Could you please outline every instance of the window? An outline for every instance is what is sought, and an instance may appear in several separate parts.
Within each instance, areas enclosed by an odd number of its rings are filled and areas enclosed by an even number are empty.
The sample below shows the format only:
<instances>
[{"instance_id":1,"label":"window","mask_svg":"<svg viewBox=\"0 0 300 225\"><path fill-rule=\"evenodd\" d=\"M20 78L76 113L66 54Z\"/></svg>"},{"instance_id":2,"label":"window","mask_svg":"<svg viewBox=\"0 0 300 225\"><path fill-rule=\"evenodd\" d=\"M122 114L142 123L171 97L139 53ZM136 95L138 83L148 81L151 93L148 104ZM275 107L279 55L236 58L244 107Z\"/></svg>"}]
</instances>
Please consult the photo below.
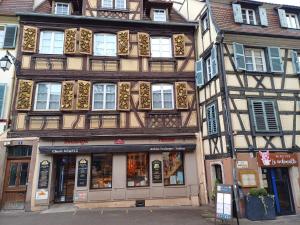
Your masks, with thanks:
<instances>
[{"instance_id":1,"label":"window","mask_svg":"<svg viewBox=\"0 0 300 225\"><path fill-rule=\"evenodd\" d=\"M32 153L32 146L18 145L20 146L9 146L7 149L8 157L28 157L28 156L30 157Z\"/></svg>"},{"instance_id":2,"label":"window","mask_svg":"<svg viewBox=\"0 0 300 225\"><path fill-rule=\"evenodd\" d=\"M261 72L266 71L266 67L264 51L263 49L245 48L245 54L246 70L249 71L257 71Z\"/></svg>"},{"instance_id":3,"label":"window","mask_svg":"<svg viewBox=\"0 0 300 225\"><path fill-rule=\"evenodd\" d=\"M299 29L300 27L299 28L299 23L298 16L296 14L290 13L286 13L287 26L288 28Z\"/></svg>"},{"instance_id":4,"label":"window","mask_svg":"<svg viewBox=\"0 0 300 225\"><path fill-rule=\"evenodd\" d=\"M243 23L248 24L254 25L258 24L256 22L256 18L255 11L252 9L242 9L242 13Z\"/></svg>"},{"instance_id":5,"label":"window","mask_svg":"<svg viewBox=\"0 0 300 225\"><path fill-rule=\"evenodd\" d=\"M36 93L35 110L59 110L60 106L61 85L62 84L53 83L38 83Z\"/></svg>"},{"instance_id":6,"label":"window","mask_svg":"<svg viewBox=\"0 0 300 225\"><path fill-rule=\"evenodd\" d=\"M210 104L212 105L207 106L206 112L208 135L213 135L218 133L218 127L217 116L216 103Z\"/></svg>"},{"instance_id":7,"label":"window","mask_svg":"<svg viewBox=\"0 0 300 225\"><path fill-rule=\"evenodd\" d=\"M151 57L172 58L171 42L171 38L165 37L157 37L155 38L151 38Z\"/></svg>"},{"instance_id":8,"label":"window","mask_svg":"<svg viewBox=\"0 0 300 225\"><path fill-rule=\"evenodd\" d=\"M184 185L184 174L183 157L183 153L181 152L164 152L162 153L163 157L163 161L164 177L164 185L168 186L169 185Z\"/></svg>"},{"instance_id":9,"label":"window","mask_svg":"<svg viewBox=\"0 0 300 225\"><path fill-rule=\"evenodd\" d=\"M173 109L174 107L173 89L173 85L167 84L155 84L157 85L152 85L152 101L153 109Z\"/></svg>"},{"instance_id":10,"label":"window","mask_svg":"<svg viewBox=\"0 0 300 225\"><path fill-rule=\"evenodd\" d=\"M166 10L162 9L154 9L153 12L153 19L154 21L158 21L165 22L167 20L166 15Z\"/></svg>"},{"instance_id":11,"label":"window","mask_svg":"<svg viewBox=\"0 0 300 225\"><path fill-rule=\"evenodd\" d=\"M213 166L213 170L212 172L214 180L214 182L218 184L222 184L223 182L222 172L222 168L220 164L214 164Z\"/></svg>"},{"instance_id":12,"label":"window","mask_svg":"<svg viewBox=\"0 0 300 225\"><path fill-rule=\"evenodd\" d=\"M292 53L292 60L294 72L297 74L300 74L300 56L298 52L293 50Z\"/></svg>"},{"instance_id":13,"label":"window","mask_svg":"<svg viewBox=\"0 0 300 225\"><path fill-rule=\"evenodd\" d=\"M209 81L212 77L211 62L211 57L208 57L205 61L206 66L207 80Z\"/></svg>"},{"instance_id":14,"label":"window","mask_svg":"<svg viewBox=\"0 0 300 225\"><path fill-rule=\"evenodd\" d=\"M17 36L17 31L18 27L15 25L7 25L5 26L0 26L0 48L11 49L15 48Z\"/></svg>"},{"instance_id":15,"label":"window","mask_svg":"<svg viewBox=\"0 0 300 225\"><path fill-rule=\"evenodd\" d=\"M201 20L202 33L203 32L204 32L209 29L209 24L208 15L207 12Z\"/></svg>"},{"instance_id":16,"label":"window","mask_svg":"<svg viewBox=\"0 0 300 225\"><path fill-rule=\"evenodd\" d=\"M114 84L95 84L93 87L93 110L112 110L116 109L116 85Z\"/></svg>"},{"instance_id":17,"label":"window","mask_svg":"<svg viewBox=\"0 0 300 225\"><path fill-rule=\"evenodd\" d=\"M126 0L115 0L115 8L118 9L126 9Z\"/></svg>"},{"instance_id":18,"label":"window","mask_svg":"<svg viewBox=\"0 0 300 225\"><path fill-rule=\"evenodd\" d=\"M113 0L102 0L102 8L113 8Z\"/></svg>"},{"instance_id":19,"label":"window","mask_svg":"<svg viewBox=\"0 0 300 225\"><path fill-rule=\"evenodd\" d=\"M4 118L4 112L5 100L6 88L6 84L0 84L0 119Z\"/></svg>"},{"instance_id":20,"label":"window","mask_svg":"<svg viewBox=\"0 0 300 225\"><path fill-rule=\"evenodd\" d=\"M0 48L3 48L5 35L5 27L4 26L0 26Z\"/></svg>"},{"instance_id":21,"label":"window","mask_svg":"<svg viewBox=\"0 0 300 225\"><path fill-rule=\"evenodd\" d=\"M103 188L112 188L112 154L94 154L92 155L91 174L91 187L92 189Z\"/></svg>"},{"instance_id":22,"label":"window","mask_svg":"<svg viewBox=\"0 0 300 225\"><path fill-rule=\"evenodd\" d=\"M138 187L149 186L149 154L147 153L128 153L127 156L127 186L130 187Z\"/></svg>"},{"instance_id":23,"label":"window","mask_svg":"<svg viewBox=\"0 0 300 225\"><path fill-rule=\"evenodd\" d=\"M55 14L60 15L69 15L70 13L69 4L67 3L56 2L55 5Z\"/></svg>"},{"instance_id":24,"label":"window","mask_svg":"<svg viewBox=\"0 0 300 225\"><path fill-rule=\"evenodd\" d=\"M39 53L46 54L63 54L64 37L64 33L63 32L53 31L42 31L41 33L40 40Z\"/></svg>"},{"instance_id":25,"label":"window","mask_svg":"<svg viewBox=\"0 0 300 225\"><path fill-rule=\"evenodd\" d=\"M252 114L251 114L255 129L256 132L278 132L279 130L279 120L278 116L277 111L275 108L275 101L271 100L251 100Z\"/></svg>"},{"instance_id":26,"label":"window","mask_svg":"<svg viewBox=\"0 0 300 225\"><path fill-rule=\"evenodd\" d=\"M126 9L126 0L102 0L101 7L104 8L112 9L114 7L116 9Z\"/></svg>"},{"instance_id":27,"label":"window","mask_svg":"<svg viewBox=\"0 0 300 225\"><path fill-rule=\"evenodd\" d=\"M94 55L99 56L116 56L116 45L117 47L116 40L116 35L112 34L95 34L94 37Z\"/></svg>"}]
</instances>

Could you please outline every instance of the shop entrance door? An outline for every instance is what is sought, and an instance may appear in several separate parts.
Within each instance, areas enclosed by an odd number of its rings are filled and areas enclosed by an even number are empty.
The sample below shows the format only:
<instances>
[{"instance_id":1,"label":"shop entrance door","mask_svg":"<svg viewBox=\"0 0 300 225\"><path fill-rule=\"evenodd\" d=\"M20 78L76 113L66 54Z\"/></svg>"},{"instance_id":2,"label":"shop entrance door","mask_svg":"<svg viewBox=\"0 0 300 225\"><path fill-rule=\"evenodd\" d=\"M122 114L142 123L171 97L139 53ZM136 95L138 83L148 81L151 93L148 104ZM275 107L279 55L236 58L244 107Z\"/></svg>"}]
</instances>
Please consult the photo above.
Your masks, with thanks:
<instances>
[{"instance_id":1,"label":"shop entrance door","mask_svg":"<svg viewBox=\"0 0 300 225\"><path fill-rule=\"evenodd\" d=\"M73 198L75 179L76 157L77 156L71 155L60 155L55 157L56 168L56 172L55 193L55 202L58 203L62 203L73 202Z\"/></svg>"},{"instance_id":2,"label":"shop entrance door","mask_svg":"<svg viewBox=\"0 0 300 225\"><path fill-rule=\"evenodd\" d=\"M266 175L268 186L268 192L273 194L274 196L275 203L275 207L277 215L285 215L294 214L295 212L292 191L290 181L288 168L270 168L266 169L263 169L263 174L267 174Z\"/></svg>"}]
</instances>

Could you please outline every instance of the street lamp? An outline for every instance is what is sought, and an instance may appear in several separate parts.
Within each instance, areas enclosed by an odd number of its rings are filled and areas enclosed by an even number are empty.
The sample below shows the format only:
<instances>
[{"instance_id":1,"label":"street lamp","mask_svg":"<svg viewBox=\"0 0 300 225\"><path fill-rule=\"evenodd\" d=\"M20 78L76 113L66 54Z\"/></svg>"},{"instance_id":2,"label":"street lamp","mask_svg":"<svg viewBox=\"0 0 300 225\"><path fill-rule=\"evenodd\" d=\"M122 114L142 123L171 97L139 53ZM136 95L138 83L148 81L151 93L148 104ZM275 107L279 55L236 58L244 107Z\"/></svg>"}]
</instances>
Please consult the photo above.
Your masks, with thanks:
<instances>
[{"instance_id":1,"label":"street lamp","mask_svg":"<svg viewBox=\"0 0 300 225\"><path fill-rule=\"evenodd\" d=\"M10 69L11 65L14 64L17 68L19 65L19 64L16 58L8 51L7 51L5 56L0 59L0 67L4 72Z\"/></svg>"}]
</instances>

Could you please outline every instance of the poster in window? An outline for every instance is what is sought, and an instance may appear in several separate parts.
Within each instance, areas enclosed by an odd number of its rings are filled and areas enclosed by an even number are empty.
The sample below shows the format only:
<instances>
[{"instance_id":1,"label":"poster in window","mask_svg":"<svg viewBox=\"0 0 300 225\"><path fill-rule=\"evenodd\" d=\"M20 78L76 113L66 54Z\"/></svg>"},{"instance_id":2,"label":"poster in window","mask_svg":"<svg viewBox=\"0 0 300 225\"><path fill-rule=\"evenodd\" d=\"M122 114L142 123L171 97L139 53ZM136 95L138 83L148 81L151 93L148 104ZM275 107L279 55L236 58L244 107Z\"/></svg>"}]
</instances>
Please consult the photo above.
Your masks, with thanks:
<instances>
[{"instance_id":1,"label":"poster in window","mask_svg":"<svg viewBox=\"0 0 300 225\"><path fill-rule=\"evenodd\" d=\"M162 165L161 161L157 160L154 160L152 163L152 182L155 183L162 183Z\"/></svg>"},{"instance_id":2,"label":"poster in window","mask_svg":"<svg viewBox=\"0 0 300 225\"><path fill-rule=\"evenodd\" d=\"M78 170L77 175L78 173L77 182L77 186L80 187L85 187L87 185L87 181L88 165L88 161L85 159L81 159L79 162L78 166Z\"/></svg>"},{"instance_id":3,"label":"poster in window","mask_svg":"<svg viewBox=\"0 0 300 225\"><path fill-rule=\"evenodd\" d=\"M43 160L45 161L40 162L39 174L38 187L39 189L48 188L49 179L50 163L48 160Z\"/></svg>"}]
</instances>

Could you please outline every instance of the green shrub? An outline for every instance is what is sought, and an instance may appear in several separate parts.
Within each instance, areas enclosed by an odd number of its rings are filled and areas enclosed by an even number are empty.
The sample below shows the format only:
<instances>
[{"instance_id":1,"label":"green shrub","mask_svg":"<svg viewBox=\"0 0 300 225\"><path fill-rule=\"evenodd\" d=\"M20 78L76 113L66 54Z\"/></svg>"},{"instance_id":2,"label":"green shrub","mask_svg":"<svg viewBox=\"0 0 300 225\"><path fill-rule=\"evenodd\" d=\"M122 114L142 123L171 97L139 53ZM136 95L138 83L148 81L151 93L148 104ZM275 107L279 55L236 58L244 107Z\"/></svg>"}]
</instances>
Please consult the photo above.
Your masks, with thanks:
<instances>
[{"instance_id":1,"label":"green shrub","mask_svg":"<svg viewBox=\"0 0 300 225\"><path fill-rule=\"evenodd\" d=\"M249 193L250 196L257 196L255 197L264 196L268 196L268 195L267 191L263 188L254 188L250 190Z\"/></svg>"}]
</instances>

